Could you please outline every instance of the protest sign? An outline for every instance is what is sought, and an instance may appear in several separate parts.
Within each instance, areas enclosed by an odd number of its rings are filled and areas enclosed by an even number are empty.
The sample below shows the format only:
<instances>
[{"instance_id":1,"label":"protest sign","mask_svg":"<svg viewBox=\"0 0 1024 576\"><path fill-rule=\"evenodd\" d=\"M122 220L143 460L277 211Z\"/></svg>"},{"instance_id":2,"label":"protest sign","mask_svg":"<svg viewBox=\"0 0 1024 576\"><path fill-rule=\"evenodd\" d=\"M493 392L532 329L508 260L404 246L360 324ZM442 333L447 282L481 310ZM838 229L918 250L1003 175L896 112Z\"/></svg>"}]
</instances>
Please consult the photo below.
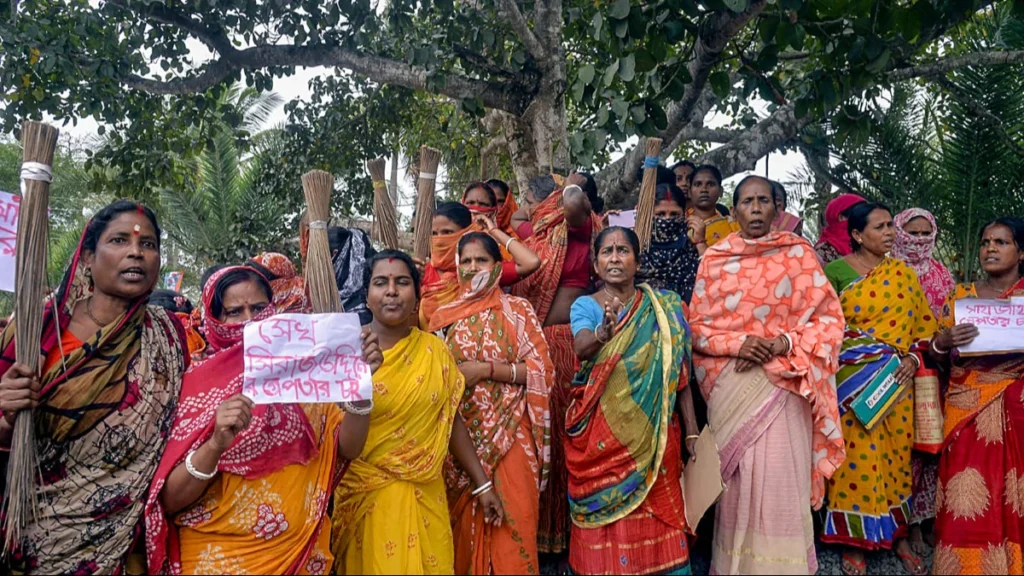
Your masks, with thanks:
<instances>
[{"instance_id":1,"label":"protest sign","mask_svg":"<svg viewBox=\"0 0 1024 576\"><path fill-rule=\"evenodd\" d=\"M169 271L165 273L164 280L164 288L170 290L177 292L180 292L183 279L184 271Z\"/></svg>"},{"instance_id":2,"label":"protest sign","mask_svg":"<svg viewBox=\"0 0 1024 576\"><path fill-rule=\"evenodd\" d=\"M1024 298L1016 297L1008 300L968 298L955 300L955 320L957 324L970 323L978 327L979 335L971 344L958 348L963 356L1024 351Z\"/></svg>"},{"instance_id":3,"label":"protest sign","mask_svg":"<svg viewBox=\"0 0 1024 576\"><path fill-rule=\"evenodd\" d=\"M359 318L357 314L281 314L260 322L248 324L244 330L244 355L243 394L258 404L283 403L319 403L367 400L372 398L372 382L369 366L362 360Z\"/></svg>"},{"instance_id":4,"label":"protest sign","mask_svg":"<svg viewBox=\"0 0 1024 576\"><path fill-rule=\"evenodd\" d=\"M633 229L635 225L636 210L630 210L617 213L608 213L608 220L609 226L616 226Z\"/></svg>"},{"instance_id":5,"label":"protest sign","mask_svg":"<svg viewBox=\"0 0 1024 576\"><path fill-rule=\"evenodd\" d=\"M0 290L11 292L15 290L16 249L17 237L17 226L20 201L20 197L9 193L0 191Z\"/></svg>"}]
</instances>

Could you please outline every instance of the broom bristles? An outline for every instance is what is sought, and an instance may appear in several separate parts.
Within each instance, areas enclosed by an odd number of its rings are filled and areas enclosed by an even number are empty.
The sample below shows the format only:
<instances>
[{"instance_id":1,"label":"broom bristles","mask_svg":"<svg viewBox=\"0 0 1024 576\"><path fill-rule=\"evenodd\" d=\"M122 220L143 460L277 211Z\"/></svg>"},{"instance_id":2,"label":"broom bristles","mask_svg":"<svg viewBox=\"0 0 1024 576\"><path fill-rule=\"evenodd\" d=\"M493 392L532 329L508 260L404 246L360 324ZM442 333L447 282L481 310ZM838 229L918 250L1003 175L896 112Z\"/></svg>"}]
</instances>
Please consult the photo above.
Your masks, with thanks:
<instances>
[{"instance_id":1,"label":"broom bristles","mask_svg":"<svg viewBox=\"0 0 1024 576\"><path fill-rule=\"evenodd\" d=\"M419 154L420 164L414 233L414 254L417 258L424 259L429 256L432 221L435 207L435 196L436 174L440 159L440 151L426 146L422 146Z\"/></svg>"},{"instance_id":2,"label":"broom bristles","mask_svg":"<svg viewBox=\"0 0 1024 576\"><path fill-rule=\"evenodd\" d=\"M16 291L14 307L16 361L37 374L39 369L39 344L42 333L47 245L49 181L36 178L45 178L46 168L51 172L59 131L52 126L35 122L25 122L22 131L23 154L22 195L19 212L16 252ZM32 410L25 410L19 414L14 427L4 495L2 504L6 519L4 554L8 554L20 544L22 535L29 522L36 520L37 510L36 478L40 475L34 435L35 428ZM44 166L34 168L27 163L36 163Z\"/></svg>"},{"instance_id":3,"label":"broom bristles","mask_svg":"<svg viewBox=\"0 0 1024 576\"><path fill-rule=\"evenodd\" d=\"M636 210L635 225L635 231L640 241L642 251L646 251L650 245L653 226L653 220L657 182L657 166L645 167L640 193ZM646 158L658 158L661 150L662 140L657 138L647 138L645 154L645 166L647 162Z\"/></svg>"},{"instance_id":4,"label":"broom bristles","mask_svg":"<svg viewBox=\"0 0 1024 576\"><path fill-rule=\"evenodd\" d=\"M397 212L388 192L385 171L387 161L383 158L367 161L367 168L370 174L373 185L374 196L373 213L372 239L380 243L387 249L397 249L399 244Z\"/></svg>"},{"instance_id":5,"label":"broom bristles","mask_svg":"<svg viewBox=\"0 0 1024 576\"><path fill-rule=\"evenodd\" d=\"M327 230L327 224L330 218L330 203L333 190L334 178L330 173L319 170L313 170L303 175L301 179L309 216L309 245L304 273L309 292L312 309L316 313L343 312L335 278Z\"/></svg>"}]
</instances>

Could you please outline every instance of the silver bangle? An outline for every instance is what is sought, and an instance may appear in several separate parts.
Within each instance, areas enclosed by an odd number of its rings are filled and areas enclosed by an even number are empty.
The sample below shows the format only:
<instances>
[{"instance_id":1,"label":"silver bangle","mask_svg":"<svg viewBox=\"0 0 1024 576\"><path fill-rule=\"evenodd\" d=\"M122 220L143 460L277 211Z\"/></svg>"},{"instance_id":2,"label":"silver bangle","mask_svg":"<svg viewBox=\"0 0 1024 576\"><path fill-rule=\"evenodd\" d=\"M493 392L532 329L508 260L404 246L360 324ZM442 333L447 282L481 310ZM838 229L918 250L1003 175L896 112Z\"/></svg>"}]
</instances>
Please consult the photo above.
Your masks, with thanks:
<instances>
[{"instance_id":1,"label":"silver bangle","mask_svg":"<svg viewBox=\"0 0 1024 576\"><path fill-rule=\"evenodd\" d=\"M939 349L934 338L930 344L932 351L938 355L943 356L948 354L951 352L948 350L943 350Z\"/></svg>"},{"instance_id":2,"label":"silver bangle","mask_svg":"<svg viewBox=\"0 0 1024 576\"><path fill-rule=\"evenodd\" d=\"M217 472L216 467L212 473L204 473L197 470L192 461L193 457L197 450L194 450L189 452L185 460L185 466L188 473L193 477L201 481L208 481L212 479L216 476Z\"/></svg>"},{"instance_id":3,"label":"silver bangle","mask_svg":"<svg viewBox=\"0 0 1024 576\"><path fill-rule=\"evenodd\" d=\"M510 364L511 368L511 377L512 375L511 383L516 383L517 379L517 368L514 362Z\"/></svg>"},{"instance_id":4,"label":"silver bangle","mask_svg":"<svg viewBox=\"0 0 1024 576\"><path fill-rule=\"evenodd\" d=\"M509 238L505 243L505 249L507 253L509 251L509 247L511 244L513 242L517 239L513 237L509 237Z\"/></svg>"},{"instance_id":5,"label":"silver bangle","mask_svg":"<svg viewBox=\"0 0 1024 576\"><path fill-rule=\"evenodd\" d=\"M369 405L365 408L359 408L355 406L350 402L344 402L340 403L340 408L347 413L358 416L366 416L370 414L374 406L372 398Z\"/></svg>"},{"instance_id":6,"label":"silver bangle","mask_svg":"<svg viewBox=\"0 0 1024 576\"><path fill-rule=\"evenodd\" d=\"M493 488L493 481L489 481L477 488L472 492L472 497L477 497L489 491Z\"/></svg>"}]
</instances>

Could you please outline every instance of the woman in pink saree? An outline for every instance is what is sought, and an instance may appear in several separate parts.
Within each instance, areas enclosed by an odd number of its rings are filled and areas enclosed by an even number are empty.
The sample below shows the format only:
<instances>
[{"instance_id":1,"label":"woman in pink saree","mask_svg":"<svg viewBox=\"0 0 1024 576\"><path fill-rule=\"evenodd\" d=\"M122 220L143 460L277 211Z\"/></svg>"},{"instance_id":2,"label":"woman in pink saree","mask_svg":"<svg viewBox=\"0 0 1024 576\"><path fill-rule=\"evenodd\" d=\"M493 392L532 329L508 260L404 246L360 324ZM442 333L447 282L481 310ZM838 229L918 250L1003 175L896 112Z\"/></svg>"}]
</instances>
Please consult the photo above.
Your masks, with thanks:
<instances>
[{"instance_id":1,"label":"woman in pink saree","mask_svg":"<svg viewBox=\"0 0 1024 576\"><path fill-rule=\"evenodd\" d=\"M711 574L814 574L817 568L810 509L822 506L826 481L844 460L845 449L838 422L838 409L834 381L843 334L843 317L839 302L817 261L813 248L806 240L791 233L770 231L776 209L769 181L752 175L740 183L734 194L735 213L742 230L707 250L700 267L690 310L697 380L708 403L708 419L720 451L722 475L727 487L717 508Z\"/></svg>"}]
</instances>

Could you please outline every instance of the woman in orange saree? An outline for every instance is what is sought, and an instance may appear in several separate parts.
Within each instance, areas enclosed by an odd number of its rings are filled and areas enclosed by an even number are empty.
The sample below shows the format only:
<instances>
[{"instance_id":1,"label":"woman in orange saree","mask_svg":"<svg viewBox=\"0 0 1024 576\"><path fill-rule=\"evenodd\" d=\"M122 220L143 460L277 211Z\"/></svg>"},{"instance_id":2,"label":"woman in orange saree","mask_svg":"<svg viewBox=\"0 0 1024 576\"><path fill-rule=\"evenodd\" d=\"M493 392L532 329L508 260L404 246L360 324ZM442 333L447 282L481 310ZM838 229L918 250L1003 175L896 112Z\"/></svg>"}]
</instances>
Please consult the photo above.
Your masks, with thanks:
<instances>
[{"instance_id":1,"label":"woman in orange saree","mask_svg":"<svg viewBox=\"0 0 1024 576\"><path fill-rule=\"evenodd\" d=\"M959 356L954 349L974 342L979 329L971 324L956 324L955 302L967 298L999 298L1024 297L1024 221L1001 217L982 228L979 259L987 278L981 282L959 285L944 305L940 333L933 341L932 354L951 367L950 386L946 397L944 431L945 441L940 457L936 507L936 546L933 574L1023 574L1022 549L1024 542L1024 353Z\"/></svg>"},{"instance_id":2,"label":"woman in orange saree","mask_svg":"<svg viewBox=\"0 0 1024 576\"><path fill-rule=\"evenodd\" d=\"M273 292L273 303L278 313L300 312L310 312L310 306L306 291L305 279L297 273L294 265L288 257L280 253L265 252L251 259L248 264L259 272L268 280Z\"/></svg>"},{"instance_id":3,"label":"woman in orange saree","mask_svg":"<svg viewBox=\"0 0 1024 576\"><path fill-rule=\"evenodd\" d=\"M539 271L513 287L512 294L530 300L543 327L544 336L555 368L555 379L549 399L552 431L551 452L551 472L547 486L541 495L541 514L538 531L538 549L540 553L560 553L568 550L570 525L567 495L567 474L564 461L564 416L569 403L569 386L579 366L573 347L569 310L576 298L585 294L591 283L591 240L601 228L600 218L594 214L586 194L577 185L556 191L555 178L542 176L531 180L524 207L512 218L522 242L539 256L543 264Z\"/></svg>"},{"instance_id":4,"label":"woman in orange saree","mask_svg":"<svg viewBox=\"0 0 1024 576\"><path fill-rule=\"evenodd\" d=\"M487 181L487 184L494 190L498 204L498 210L495 218L497 226L503 231L515 238L516 234L511 223L514 214L519 210L519 206L507 183L499 179L492 179Z\"/></svg>"},{"instance_id":5,"label":"woman in orange saree","mask_svg":"<svg viewBox=\"0 0 1024 576\"><path fill-rule=\"evenodd\" d=\"M488 525L472 494L471 478L449 457L445 472L455 543L455 574L539 574L536 540L540 492L547 480L550 434L548 399L554 372L539 322L530 303L523 299L505 295L498 286L500 254L496 240L482 233L469 233L459 243L460 296L454 302L437 310L431 321L431 331L447 328L446 341L467 383L460 410L474 443L477 455L503 503L505 521L498 527Z\"/></svg>"}]
</instances>

